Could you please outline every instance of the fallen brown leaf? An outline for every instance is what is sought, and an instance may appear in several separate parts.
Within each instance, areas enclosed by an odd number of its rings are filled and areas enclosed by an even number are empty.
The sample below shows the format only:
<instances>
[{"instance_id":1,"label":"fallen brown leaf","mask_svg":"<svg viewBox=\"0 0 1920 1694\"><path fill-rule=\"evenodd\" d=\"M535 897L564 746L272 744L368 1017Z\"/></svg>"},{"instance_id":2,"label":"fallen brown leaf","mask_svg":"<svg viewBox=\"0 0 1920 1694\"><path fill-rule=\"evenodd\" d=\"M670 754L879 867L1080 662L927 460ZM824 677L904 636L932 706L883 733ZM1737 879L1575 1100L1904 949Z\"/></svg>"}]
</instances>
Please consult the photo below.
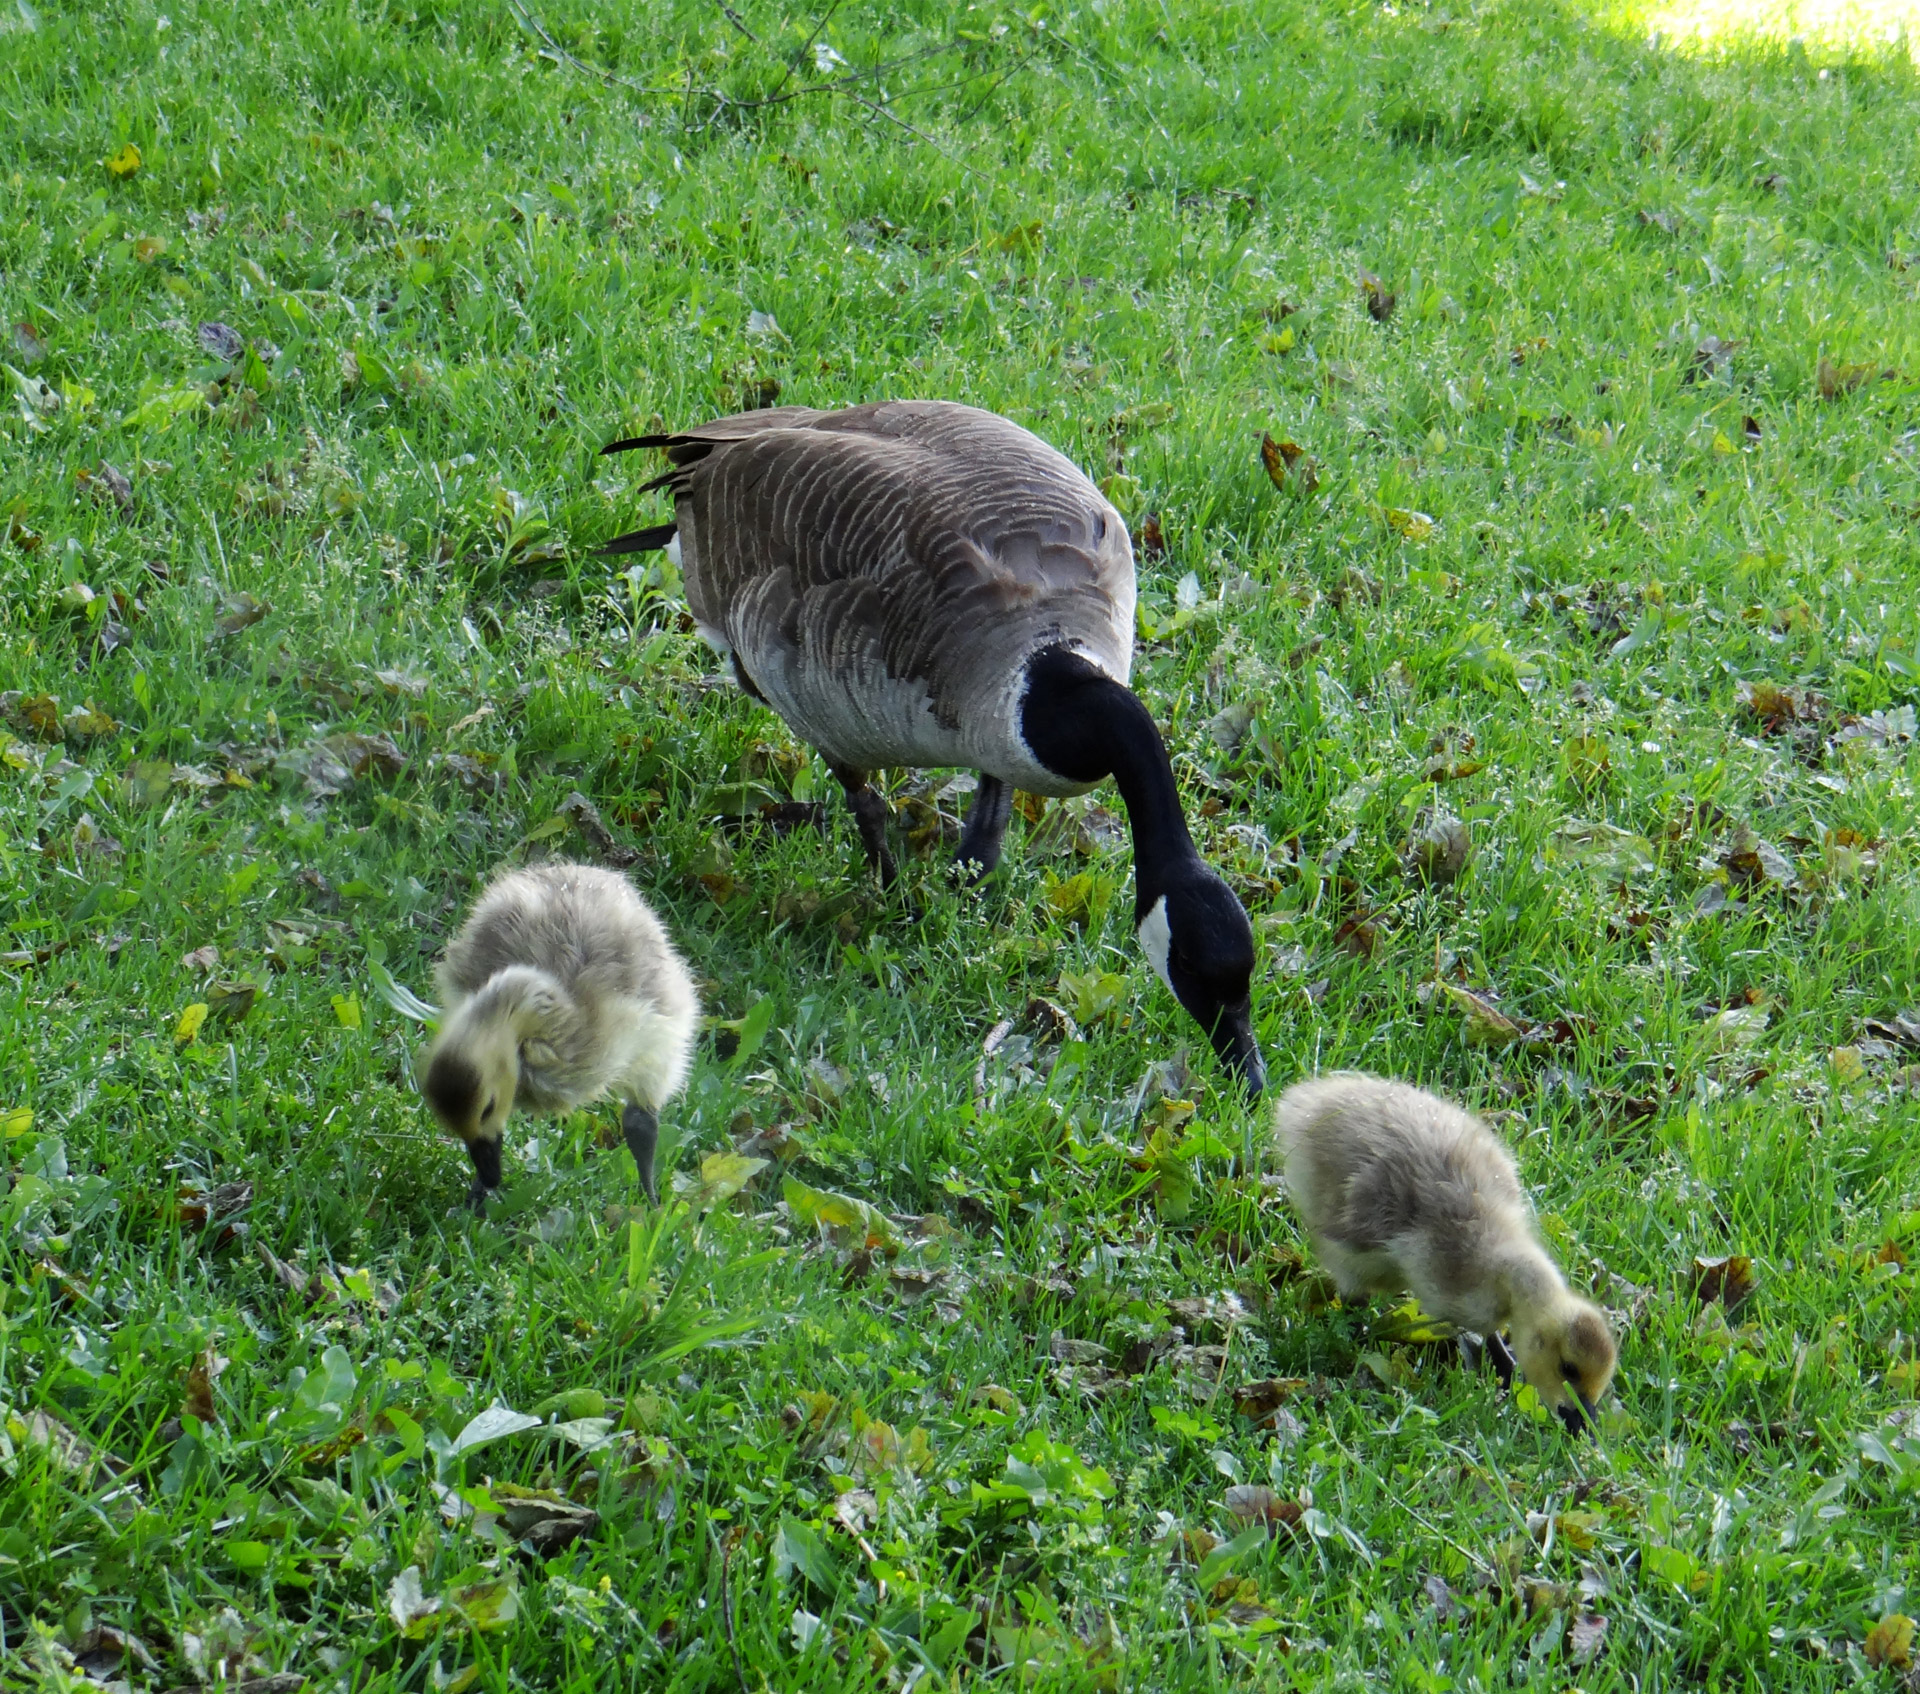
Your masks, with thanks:
<instances>
[{"instance_id":1,"label":"fallen brown leaf","mask_svg":"<svg viewBox=\"0 0 1920 1694\"><path fill-rule=\"evenodd\" d=\"M1310 493L1318 486L1318 464L1301 446L1290 440L1276 440L1269 434L1263 434L1260 448L1262 462L1273 485L1279 489Z\"/></svg>"},{"instance_id":2,"label":"fallen brown leaf","mask_svg":"<svg viewBox=\"0 0 1920 1694\"><path fill-rule=\"evenodd\" d=\"M1265 1378L1244 1384L1232 1391L1234 1407L1238 1413L1258 1423L1267 1420L1289 1400L1308 1388L1308 1380L1300 1378Z\"/></svg>"},{"instance_id":3,"label":"fallen brown leaf","mask_svg":"<svg viewBox=\"0 0 1920 1694\"><path fill-rule=\"evenodd\" d=\"M1243 1523L1261 1522L1269 1525L1288 1526L1298 1523L1304 1510L1296 1501L1283 1499L1271 1488L1262 1484L1231 1485L1226 1491L1224 1499L1225 1508L1230 1516Z\"/></svg>"},{"instance_id":4,"label":"fallen brown leaf","mask_svg":"<svg viewBox=\"0 0 1920 1694\"><path fill-rule=\"evenodd\" d=\"M1744 1255L1725 1255L1714 1257L1696 1257L1692 1263L1691 1277L1694 1294L1704 1305L1719 1301L1731 1316L1752 1295L1757 1285L1751 1258Z\"/></svg>"},{"instance_id":5,"label":"fallen brown leaf","mask_svg":"<svg viewBox=\"0 0 1920 1694\"><path fill-rule=\"evenodd\" d=\"M1570 1628L1568 1640L1568 1657L1570 1662L1577 1665L1589 1664L1597 1655L1603 1646L1607 1627L1607 1618L1594 1612L1582 1612L1575 1617Z\"/></svg>"},{"instance_id":6,"label":"fallen brown leaf","mask_svg":"<svg viewBox=\"0 0 1920 1694\"><path fill-rule=\"evenodd\" d=\"M1393 315L1397 301L1396 294L1387 289L1381 278L1362 267L1358 274L1358 280L1369 315L1377 322L1384 323Z\"/></svg>"},{"instance_id":7,"label":"fallen brown leaf","mask_svg":"<svg viewBox=\"0 0 1920 1694\"><path fill-rule=\"evenodd\" d=\"M1915 1633L1915 1621L1904 1614L1892 1613L1883 1617L1869 1630L1864 1645L1864 1653L1869 1665L1875 1668L1908 1669L1912 1664L1912 1650Z\"/></svg>"}]
</instances>

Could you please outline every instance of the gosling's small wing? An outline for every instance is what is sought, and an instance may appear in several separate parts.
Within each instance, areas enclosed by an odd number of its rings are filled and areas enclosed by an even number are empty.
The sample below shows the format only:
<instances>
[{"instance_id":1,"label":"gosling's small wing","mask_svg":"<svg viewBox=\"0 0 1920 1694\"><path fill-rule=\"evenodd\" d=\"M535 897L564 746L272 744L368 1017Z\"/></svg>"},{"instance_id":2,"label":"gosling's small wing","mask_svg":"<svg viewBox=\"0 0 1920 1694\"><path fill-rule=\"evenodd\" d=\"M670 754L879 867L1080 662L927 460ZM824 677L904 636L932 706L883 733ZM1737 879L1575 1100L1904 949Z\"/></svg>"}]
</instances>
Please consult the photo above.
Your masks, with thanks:
<instances>
[{"instance_id":1,"label":"gosling's small wing","mask_svg":"<svg viewBox=\"0 0 1920 1694\"><path fill-rule=\"evenodd\" d=\"M1130 670L1134 588L1131 548L1122 519L1069 460L1019 426L987 412L942 402L889 402L830 414L791 408L725 418L665 440L685 579L694 617L722 636L769 699L804 732L857 733L839 721L867 699L894 709L902 697L921 698L932 723L951 733L970 719L1006 717L1006 681L1039 647L1073 643L1122 681ZM892 720L870 726L882 738L910 733Z\"/></svg>"}]
</instances>

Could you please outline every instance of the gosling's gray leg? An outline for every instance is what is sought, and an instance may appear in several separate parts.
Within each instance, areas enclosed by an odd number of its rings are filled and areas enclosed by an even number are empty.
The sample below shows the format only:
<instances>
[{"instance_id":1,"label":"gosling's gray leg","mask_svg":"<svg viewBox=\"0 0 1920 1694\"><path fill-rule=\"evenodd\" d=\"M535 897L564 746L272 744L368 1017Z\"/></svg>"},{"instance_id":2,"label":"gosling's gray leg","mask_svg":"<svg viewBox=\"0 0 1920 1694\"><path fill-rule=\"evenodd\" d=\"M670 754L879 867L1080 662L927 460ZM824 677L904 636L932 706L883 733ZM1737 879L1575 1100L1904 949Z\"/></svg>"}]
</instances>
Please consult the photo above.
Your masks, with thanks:
<instances>
[{"instance_id":1,"label":"gosling's gray leg","mask_svg":"<svg viewBox=\"0 0 1920 1694\"><path fill-rule=\"evenodd\" d=\"M658 1115L645 1106L630 1102L624 1108L622 1124L626 1142L638 1168L641 1184L649 1202L658 1204L655 1175L655 1156L658 1132Z\"/></svg>"},{"instance_id":2,"label":"gosling's gray leg","mask_svg":"<svg viewBox=\"0 0 1920 1694\"><path fill-rule=\"evenodd\" d=\"M499 1140L475 1139L466 1143L475 1174L468 1196L468 1204L477 1216L484 1214L486 1200L490 1191L499 1188L502 1179L501 1144Z\"/></svg>"},{"instance_id":3,"label":"gosling's gray leg","mask_svg":"<svg viewBox=\"0 0 1920 1694\"><path fill-rule=\"evenodd\" d=\"M1002 856L1004 837L1012 812L1012 789L1010 784L983 772L979 774L976 792L967 814L961 838L955 855L957 864L971 864L975 881L992 871Z\"/></svg>"},{"instance_id":4,"label":"gosling's gray leg","mask_svg":"<svg viewBox=\"0 0 1920 1694\"><path fill-rule=\"evenodd\" d=\"M1497 1333L1491 1333L1486 1337L1485 1346L1486 1355L1503 1389L1511 1391L1516 1367L1516 1361L1505 1339Z\"/></svg>"},{"instance_id":5,"label":"gosling's gray leg","mask_svg":"<svg viewBox=\"0 0 1920 1694\"><path fill-rule=\"evenodd\" d=\"M889 809L884 798L869 785L869 773L850 767L832 766L832 773L843 786L849 808L855 819L867 858L879 875L883 887L892 885L896 875L896 866L886 842L886 823Z\"/></svg>"}]
</instances>

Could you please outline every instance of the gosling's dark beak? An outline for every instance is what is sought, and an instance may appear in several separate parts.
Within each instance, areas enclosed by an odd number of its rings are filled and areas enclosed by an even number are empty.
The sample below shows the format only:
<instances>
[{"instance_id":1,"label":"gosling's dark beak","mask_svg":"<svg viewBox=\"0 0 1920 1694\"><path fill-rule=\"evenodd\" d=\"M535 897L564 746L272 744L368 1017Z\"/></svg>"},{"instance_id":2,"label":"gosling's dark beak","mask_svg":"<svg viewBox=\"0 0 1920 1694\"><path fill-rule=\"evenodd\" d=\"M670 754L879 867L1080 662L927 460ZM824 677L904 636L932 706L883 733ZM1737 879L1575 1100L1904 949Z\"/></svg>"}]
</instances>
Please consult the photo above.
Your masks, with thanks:
<instances>
[{"instance_id":1,"label":"gosling's dark beak","mask_svg":"<svg viewBox=\"0 0 1920 1694\"><path fill-rule=\"evenodd\" d=\"M1244 1085L1250 1097L1258 1097L1264 1089L1266 1080L1263 1060L1253 1034L1250 1004L1244 1004L1239 1007L1223 1009L1215 1022L1210 1038L1218 1058Z\"/></svg>"},{"instance_id":2,"label":"gosling's dark beak","mask_svg":"<svg viewBox=\"0 0 1920 1694\"><path fill-rule=\"evenodd\" d=\"M1576 1391L1573 1399L1561 1403L1557 1408L1557 1413L1570 1435L1577 1437L1590 1436L1594 1433L1597 1421L1594 1401L1583 1393Z\"/></svg>"},{"instance_id":3,"label":"gosling's dark beak","mask_svg":"<svg viewBox=\"0 0 1920 1694\"><path fill-rule=\"evenodd\" d=\"M476 1139L465 1143L476 1175L468 1197L476 1213L482 1211L488 1192L500 1186L502 1177L501 1144L500 1140Z\"/></svg>"}]
</instances>

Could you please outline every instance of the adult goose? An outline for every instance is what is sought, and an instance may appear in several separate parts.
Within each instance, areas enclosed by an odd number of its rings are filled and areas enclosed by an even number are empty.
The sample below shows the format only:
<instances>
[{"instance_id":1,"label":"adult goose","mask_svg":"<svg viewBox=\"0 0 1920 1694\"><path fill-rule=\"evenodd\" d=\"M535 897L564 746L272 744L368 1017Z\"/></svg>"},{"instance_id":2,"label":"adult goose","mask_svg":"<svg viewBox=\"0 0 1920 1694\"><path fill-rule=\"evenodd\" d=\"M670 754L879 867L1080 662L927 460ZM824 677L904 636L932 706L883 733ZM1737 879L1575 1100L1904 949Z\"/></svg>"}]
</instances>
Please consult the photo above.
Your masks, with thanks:
<instances>
[{"instance_id":1,"label":"adult goose","mask_svg":"<svg viewBox=\"0 0 1920 1694\"><path fill-rule=\"evenodd\" d=\"M1165 747L1148 710L1129 689L1136 590L1130 538L1121 516L1066 457L1006 418L956 403L900 400L829 412L791 406L724 417L685 431L613 441L602 452L664 447L671 469L646 487L671 491L673 520L617 537L604 549L615 554L665 548L683 574L690 609L703 636L732 661L739 683L823 754L844 789L867 854L885 880L894 872L885 837L886 804L868 781L878 767L966 766L980 773L957 856L983 872L999 861L1015 788L1053 797L1081 794L1111 774L1128 811L1134 844L1137 936L1158 974L1205 1031L1221 1060L1256 1094L1265 1082L1251 1021L1252 932L1242 904L1192 844Z\"/></svg>"}]
</instances>

